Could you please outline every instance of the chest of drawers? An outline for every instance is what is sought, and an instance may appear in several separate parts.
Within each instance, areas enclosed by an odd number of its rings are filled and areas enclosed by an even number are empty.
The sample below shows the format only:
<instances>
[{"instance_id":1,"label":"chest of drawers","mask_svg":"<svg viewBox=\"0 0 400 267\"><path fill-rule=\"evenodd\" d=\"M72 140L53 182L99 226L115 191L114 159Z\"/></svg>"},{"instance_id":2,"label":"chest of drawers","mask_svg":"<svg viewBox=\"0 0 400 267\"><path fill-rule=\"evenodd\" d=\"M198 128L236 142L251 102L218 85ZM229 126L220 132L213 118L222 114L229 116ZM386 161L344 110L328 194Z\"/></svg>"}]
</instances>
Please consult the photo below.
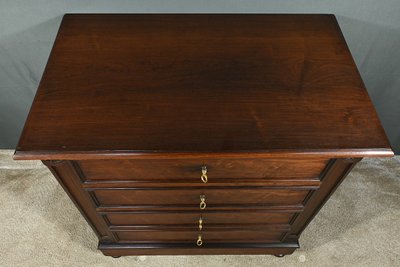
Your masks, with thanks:
<instances>
[{"instance_id":1,"label":"chest of drawers","mask_svg":"<svg viewBox=\"0 0 400 267\"><path fill-rule=\"evenodd\" d=\"M362 157L391 156L392 152L334 16L330 15L64 15L56 40L14 157L18 159L38 159L48 166L98 236L100 251L109 256L156 254L269 254L280 255L290 254L297 248L300 234L351 169Z\"/></svg>"}]
</instances>

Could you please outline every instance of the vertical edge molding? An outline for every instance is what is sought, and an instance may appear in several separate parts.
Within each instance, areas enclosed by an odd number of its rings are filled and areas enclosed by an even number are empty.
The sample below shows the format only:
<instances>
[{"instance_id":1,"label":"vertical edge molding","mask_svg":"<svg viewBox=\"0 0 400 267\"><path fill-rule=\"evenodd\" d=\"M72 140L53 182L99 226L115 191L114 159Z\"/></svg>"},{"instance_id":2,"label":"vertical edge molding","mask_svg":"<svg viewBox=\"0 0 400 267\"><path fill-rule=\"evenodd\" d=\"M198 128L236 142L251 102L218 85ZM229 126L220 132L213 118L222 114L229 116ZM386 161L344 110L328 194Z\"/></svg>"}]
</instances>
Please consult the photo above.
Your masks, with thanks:
<instances>
[{"instance_id":1,"label":"vertical edge molding","mask_svg":"<svg viewBox=\"0 0 400 267\"><path fill-rule=\"evenodd\" d=\"M298 238L303 231L319 211L341 183L347 175L352 169L362 158L345 158L343 159L332 159L329 164L329 168L325 171L321 177L321 181L322 181L320 189L314 192L310 198L306 207L304 211L298 216L293 224L292 228L288 235L288 238Z\"/></svg>"},{"instance_id":2,"label":"vertical edge molding","mask_svg":"<svg viewBox=\"0 0 400 267\"><path fill-rule=\"evenodd\" d=\"M51 160L41 161L48 167L59 183L92 228L102 243L111 243L116 241L114 235L108 231L108 227L105 222L99 214L97 214L95 204L88 193L81 187L81 178L78 171L76 169L76 165L69 161Z\"/></svg>"}]
</instances>

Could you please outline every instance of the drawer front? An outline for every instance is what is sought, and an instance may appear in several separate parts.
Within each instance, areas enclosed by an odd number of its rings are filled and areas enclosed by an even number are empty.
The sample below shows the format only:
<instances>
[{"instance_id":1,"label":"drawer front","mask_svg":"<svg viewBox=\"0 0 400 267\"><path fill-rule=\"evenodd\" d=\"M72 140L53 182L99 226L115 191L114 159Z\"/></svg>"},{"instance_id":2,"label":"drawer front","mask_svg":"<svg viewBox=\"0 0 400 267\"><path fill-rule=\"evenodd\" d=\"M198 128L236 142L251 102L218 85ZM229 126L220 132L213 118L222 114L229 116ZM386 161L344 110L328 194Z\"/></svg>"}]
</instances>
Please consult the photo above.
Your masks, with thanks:
<instances>
[{"instance_id":1,"label":"drawer front","mask_svg":"<svg viewBox=\"0 0 400 267\"><path fill-rule=\"evenodd\" d=\"M148 225L146 226L167 225L188 225L197 227L200 216L198 211L195 213L109 213L105 215L109 223L113 226ZM242 224L289 224L296 213L284 212L264 212L206 212L202 213L201 217L205 225L216 224L225 224L229 225Z\"/></svg>"},{"instance_id":2,"label":"drawer front","mask_svg":"<svg viewBox=\"0 0 400 267\"><path fill-rule=\"evenodd\" d=\"M276 178L283 179L300 178L317 179L327 164L328 160L316 158L312 159L274 159L269 158L263 159L258 158L228 159L221 158L215 159L170 159L152 160L146 159L124 160L88 160L76 162L80 168L84 179L89 180L129 180L133 181L160 180L194 181L199 183L202 172L202 167L206 166L208 175L210 182L220 179L230 179L241 178L264 179Z\"/></svg>"},{"instance_id":3,"label":"drawer front","mask_svg":"<svg viewBox=\"0 0 400 267\"><path fill-rule=\"evenodd\" d=\"M188 189L184 190L158 189L138 190L122 189L118 190L114 189L108 189L104 190L93 190L93 194L100 206L137 206L154 205L161 206L165 205L188 206L199 207L200 201L200 196L205 195L205 202L207 207L242 205L295 205L302 204L310 190L292 189L209 189L205 190L201 189Z\"/></svg>"},{"instance_id":4,"label":"drawer front","mask_svg":"<svg viewBox=\"0 0 400 267\"><path fill-rule=\"evenodd\" d=\"M227 230L209 231L205 230L201 232L203 244L212 243L253 243L280 242L285 233L285 232L276 231L250 230L239 230L225 229ZM119 242L126 243L156 243L160 242L165 243L191 243L196 244L198 237L198 232L189 230L187 231L183 230L177 231L156 231L119 231L113 232L117 235Z\"/></svg>"}]
</instances>

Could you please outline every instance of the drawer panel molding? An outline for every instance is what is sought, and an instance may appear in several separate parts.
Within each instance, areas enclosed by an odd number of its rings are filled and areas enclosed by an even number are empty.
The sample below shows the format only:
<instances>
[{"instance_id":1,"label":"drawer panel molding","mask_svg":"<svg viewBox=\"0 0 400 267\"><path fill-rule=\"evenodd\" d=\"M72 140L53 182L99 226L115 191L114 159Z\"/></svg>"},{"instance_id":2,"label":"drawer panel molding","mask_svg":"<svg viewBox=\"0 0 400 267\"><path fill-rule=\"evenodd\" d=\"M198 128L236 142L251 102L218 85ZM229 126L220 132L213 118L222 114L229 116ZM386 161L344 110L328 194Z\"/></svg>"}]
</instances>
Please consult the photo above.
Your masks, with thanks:
<instances>
[{"instance_id":1,"label":"drawer panel molding","mask_svg":"<svg viewBox=\"0 0 400 267\"><path fill-rule=\"evenodd\" d=\"M91 194L100 207L111 206L171 206L169 207L191 206L195 207L199 205L199 199L201 195L205 195L206 199L207 207L223 207L241 205L254 206L261 205L303 205L313 190L305 189L295 189L291 188L277 189L256 189L209 189L205 190L197 189L188 189L184 190L170 189L161 190L157 189L139 190L134 190L128 189L124 190L108 189L92 190Z\"/></svg>"},{"instance_id":2,"label":"drawer panel molding","mask_svg":"<svg viewBox=\"0 0 400 267\"><path fill-rule=\"evenodd\" d=\"M77 161L76 164L81 170L82 178L87 181L153 181L151 180L174 182L192 182L204 183L202 178L204 168L207 168L207 174L208 182L223 180L246 179L256 179L260 180L277 179L318 179L320 175L328 164L329 160L317 158L305 159L294 158L292 159L277 159L271 158L267 159L259 158L227 159L220 159L204 159L200 160L182 159L173 159L151 160L142 159L134 160L91 160Z\"/></svg>"}]
</instances>

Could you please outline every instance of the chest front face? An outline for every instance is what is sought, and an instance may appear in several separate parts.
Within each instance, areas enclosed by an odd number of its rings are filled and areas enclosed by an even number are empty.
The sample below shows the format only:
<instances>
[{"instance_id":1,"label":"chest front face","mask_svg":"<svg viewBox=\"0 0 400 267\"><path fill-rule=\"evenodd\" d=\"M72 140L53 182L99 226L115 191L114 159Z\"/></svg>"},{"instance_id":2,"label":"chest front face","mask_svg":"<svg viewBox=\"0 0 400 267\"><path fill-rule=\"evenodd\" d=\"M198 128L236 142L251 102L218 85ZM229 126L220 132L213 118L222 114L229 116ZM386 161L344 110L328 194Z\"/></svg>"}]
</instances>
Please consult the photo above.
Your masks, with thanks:
<instances>
[{"instance_id":1,"label":"chest front face","mask_svg":"<svg viewBox=\"0 0 400 267\"><path fill-rule=\"evenodd\" d=\"M286 157L264 158L258 155L226 157L197 157L192 158L134 159L122 159L62 161L44 161L76 203L96 231L100 239L99 247L105 255L178 254L291 254L298 246L298 238L305 227L334 190L358 160L354 159L332 159L321 157Z\"/></svg>"},{"instance_id":2,"label":"chest front face","mask_svg":"<svg viewBox=\"0 0 400 267\"><path fill-rule=\"evenodd\" d=\"M107 256L156 254L291 254L298 246L298 238L303 230L355 164L364 156L391 156L392 152L334 16L326 15L65 15L48 63L15 154L15 159L40 159L47 165L100 238L99 248Z\"/></svg>"}]
</instances>

